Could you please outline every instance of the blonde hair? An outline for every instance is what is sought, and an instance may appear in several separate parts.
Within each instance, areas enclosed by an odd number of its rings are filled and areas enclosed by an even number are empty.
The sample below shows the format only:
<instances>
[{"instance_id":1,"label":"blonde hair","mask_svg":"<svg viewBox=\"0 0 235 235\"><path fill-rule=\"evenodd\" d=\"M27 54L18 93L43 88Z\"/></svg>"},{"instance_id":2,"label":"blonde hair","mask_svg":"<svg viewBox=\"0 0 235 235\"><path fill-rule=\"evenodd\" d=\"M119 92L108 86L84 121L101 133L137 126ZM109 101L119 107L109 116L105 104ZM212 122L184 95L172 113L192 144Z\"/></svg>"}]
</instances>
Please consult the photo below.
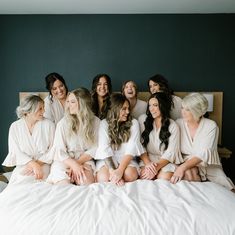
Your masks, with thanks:
<instances>
[{"instance_id":1,"label":"blonde hair","mask_svg":"<svg viewBox=\"0 0 235 235\"><path fill-rule=\"evenodd\" d=\"M78 102L79 109L77 113L75 114L70 114L68 107L66 108L65 115L66 120L67 118L68 127L67 131L68 131L69 136L76 135L74 134L79 135L84 142L89 144L93 144L95 140L94 125L93 127L95 117L92 111L91 110L91 96L89 91L85 88L78 88L78 89L71 91L70 94L73 93L76 98Z\"/></svg>"},{"instance_id":2,"label":"blonde hair","mask_svg":"<svg viewBox=\"0 0 235 235\"><path fill-rule=\"evenodd\" d=\"M40 103L44 103L43 99L39 96L35 94L31 94L26 96L25 96L21 101L19 106L16 109L16 113L18 118L20 118L24 117L29 113L35 113L38 109Z\"/></svg>"},{"instance_id":3,"label":"blonde hair","mask_svg":"<svg viewBox=\"0 0 235 235\"><path fill-rule=\"evenodd\" d=\"M127 121L123 122L119 122L120 111L121 111L123 105L127 100L128 104L130 102L121 94L116 93L118 94L113 94L111 97L111 108L108 112L106 120L107 120L108 126L108 133L110 140L111 147L115 150L119 148L121 144L128 141L131 133L130 130L132 123L132 119L131 115L129 115Z\"/></svg>"},{"instance_id":4,"label":"blonde hair","mask_svg":"<svg viewBox=\"0 0 235 235\"><path fill-rule=\"evenodd\" d=\"M192 114L195 119L196 120L198 121L207 111L208 106L208 102L205 96L199 93L192 93L183 98L182 103L182 107L189 110Z\"/></svg>"}]
</instances>

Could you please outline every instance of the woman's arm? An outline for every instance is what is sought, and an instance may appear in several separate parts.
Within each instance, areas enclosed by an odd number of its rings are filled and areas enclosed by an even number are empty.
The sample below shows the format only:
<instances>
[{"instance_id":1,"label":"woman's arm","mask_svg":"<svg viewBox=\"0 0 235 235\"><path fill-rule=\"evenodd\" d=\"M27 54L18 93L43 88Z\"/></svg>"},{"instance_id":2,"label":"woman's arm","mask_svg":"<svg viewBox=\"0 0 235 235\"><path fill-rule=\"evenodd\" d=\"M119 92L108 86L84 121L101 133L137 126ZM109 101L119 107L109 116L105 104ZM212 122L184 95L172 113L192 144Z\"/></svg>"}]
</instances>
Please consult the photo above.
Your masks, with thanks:
<instances>
[{"instance_id":1,"label":"woman's arm","mask_svg":"<svg viewBox=\"0 0 235 235\"><path fill-rule=\"evenodd\" d=\"M82 165L88 161L89 161L93 158L88 154L84 153L82 153L79 158L80 159L76 159L76 162L81 165Z\"/></svg>"},{"instance_id":2,"label":"woman's arm","mask_svg":"<svg viewBox=\"0 0 235 235\"><path fill-rule=\"evenodd\" d=\"M71 170L72 171L71 174L72 177L75 182L81 182L81 183L85 181L86 179L85 170L84 172L84 167L80 164L78 163L76 159L68 158L63 161Z\"/></svg>"},{"instance_id":3,"label":"woman's arm","mask_svg":"<svg viewBox=\"0 0 235 235\"><path fill-rule=\"evenodd\" d=\"M193 157L186 161L178 167L177 168L174 173L172 177L171 178L171 183L176 183L182 179L183 179L186 171L192 168L197 166L201 161L202 163L202 159L199 159L201 158L194 156L196 157Z\"/></svg>"}]
</instances>

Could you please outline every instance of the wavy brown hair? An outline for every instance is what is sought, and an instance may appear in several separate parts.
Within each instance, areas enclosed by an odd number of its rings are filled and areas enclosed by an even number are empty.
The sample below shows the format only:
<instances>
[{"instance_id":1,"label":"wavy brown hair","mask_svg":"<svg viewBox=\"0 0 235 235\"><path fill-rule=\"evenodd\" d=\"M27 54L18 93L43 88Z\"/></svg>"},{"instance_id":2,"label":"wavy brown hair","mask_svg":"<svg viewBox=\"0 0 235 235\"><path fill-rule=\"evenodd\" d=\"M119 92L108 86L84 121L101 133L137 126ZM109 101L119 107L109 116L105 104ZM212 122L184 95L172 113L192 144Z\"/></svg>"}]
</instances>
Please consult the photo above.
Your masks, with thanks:
<instances>
[{"instance_id":1,"label":"wavy brown hair","mask_svg":"<svg viewBox=\"0 0 235 235\"><path fill-rule=\"evenodd\" d=\"M109 111L108 112L106 120L107 120L108 126L108 134L110 139L110 143L113 149L118 150L122 143L123 143L128 141L130 137L131 131L130 131L132 124L132 118L130 114L128 116L127 121L123 122L119 122L119 120L120 112L125 102L129 102L128 103L130 107L129 101L121 94L117 93L111 95L111 107Z\"/></svg>"}]
</instances>

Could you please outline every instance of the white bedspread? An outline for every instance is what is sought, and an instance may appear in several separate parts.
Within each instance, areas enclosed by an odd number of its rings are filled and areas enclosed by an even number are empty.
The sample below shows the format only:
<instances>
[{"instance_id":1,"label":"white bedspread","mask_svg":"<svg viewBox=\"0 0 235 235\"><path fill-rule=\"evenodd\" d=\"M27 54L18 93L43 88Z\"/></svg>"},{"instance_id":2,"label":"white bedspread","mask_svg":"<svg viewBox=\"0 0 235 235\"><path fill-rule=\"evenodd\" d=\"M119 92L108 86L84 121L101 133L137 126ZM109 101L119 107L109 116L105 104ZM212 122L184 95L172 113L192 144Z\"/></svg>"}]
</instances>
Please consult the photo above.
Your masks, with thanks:
<instances>
[{"instance_id":1,"label":"white bedspread","mask_svg":"<svg viewBox=\"0 0 235 235\"><path fill-rule=\"evenodd\" d=\"M52 185L46 183L40 182L34 184L16 185L8 186L0 195L0 234L5 235L90 235L153 235L169 235L173 234L188 235L193 234L204 235L214 235L218 234L225 235L235 234L235 194L220 186L213 183L191 183L183 181L174 186L165 180L151 181L139 180L133 183L128 183L122 187L118 187L109 183L103 184L95 184L88 186L76 186L70 185L66 186Z\"/></svg>"}]
</instances>

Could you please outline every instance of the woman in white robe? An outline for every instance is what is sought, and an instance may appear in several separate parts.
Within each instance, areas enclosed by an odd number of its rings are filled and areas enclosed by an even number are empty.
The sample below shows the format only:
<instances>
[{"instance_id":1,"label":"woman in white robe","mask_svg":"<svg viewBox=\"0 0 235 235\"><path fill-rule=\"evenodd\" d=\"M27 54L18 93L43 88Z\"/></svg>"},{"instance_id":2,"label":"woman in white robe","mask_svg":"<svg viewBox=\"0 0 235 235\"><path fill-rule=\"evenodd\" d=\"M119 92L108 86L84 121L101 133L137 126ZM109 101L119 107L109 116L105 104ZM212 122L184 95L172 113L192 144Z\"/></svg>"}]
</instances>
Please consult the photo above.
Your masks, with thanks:
<instances>
[{"instance_id":1,"label":"woman in white robe","mask_svg":"<svg viewBox=\"0 0 235 235\"><path fill-rule=\"evenodd\" d=\"M72 183L79 185L89 184L94 182L94 178L93 174L95 169L94 159L97 146L97 139L99 124L100 120L95 116L91 110L91 97L89 91L84 88L79 88L69 93L65 115L59 122L56 127L55 138L53 148L55 158L51 167L51 171L47 181L51 183L67 184Z\"/></svg>"},{"instance_id":2,"label":"woman in white robe","mask_svg":"<svg viewBox=\"0 0 235 235\"><path fill-rule=\"evenodd\" d=\"M171 104L170 117L171 119L176 120L182 117L181 114L181 107L182 99L179 97L174 95L172 90L169 85L167 79L163 76L159 74L152 76L148 81L148 85L150 93L152 94L158 92L163 92L167 94L169 99L171 100L172 106Z\"/></svg>"},{"instance_id":3,"label":"woman in white robe","mask_svg":"<svg viewBox=\"0 0 235 235\"><path fill-rule=\"evenodd\" d=\"M169 113L171 105L170 101L167 98L166 93L159 92L151 95L149 99L148 104L147 116L145 120L141 120L140 125L142 136L142 141L145 151L140 157L142 161L140 163L141 169L141 173L140 178L145 179L153 179L160 178L170 180L171 177L176 168L176 164L180 164L183 160L181 156L180 149L180 136L179 129L177 125L173 120L169 118Z\"/></svg>"},{"instance_id":4,"label":"woman in white robe","mask_svg":"<svg viewBox=\"0 0 235 235\"><path fill-rule=\"evenodd\" d=\"M106 182L110 181L115 184L122 185L126 182L132 182L138 178L138 164L133 158L143 153L143 149L140 143L140 138L139 125L137 121L131 117L129 109L130 105L127 99L123 95L119 94L113 94L111 97L111 108L108 112L107 118L101 121L99 131L99 135L98 148L96 154L96 159L101 159L97 161L96 169L97 171L97 182Z\"/></svg>"},{"instance_id":5,"label":"woman in white robe","mask_svg":"<svg viewBox=\"0 0 235 235\"><path fill-rule=\"evenodd\" d=\"M141 115L146 113L147 106L147 102L141 100L137 98L138 92L137 86L135 82L130 80L129 81L125 81L122 86L122 94L129 100L130 104L130 111L133 118L138 119Z\"/></svg>"},{"instance_id":6,"label":"woman in white robe","mask_svg":"<svg viewBox=\"0 0 235 235\"><path fill-rule=\"evenodd\" d=\"M184 163L178 167L171 180L174 184L175 183L184 178L186 170L190 169L194 167L198 167L200 176L202 181L208 180L222 185L231 190L235 188L231 180L227 178L222 168L218 153L217 148L219 129L214 121L203 117L207 110L208 105L208 101L202 94L198 93L194 93L187 96L183 99L182 104L182 119L177 120L181 133L181 151L184 158Z\"/></svg>"},{"instance_id":7,"label":"woman in white robe","mask_svg":"<svg viewBox=\"0 0 235 235\"><path fill-rule=\"evenodd\" d=\"M5 166L11 167L16 166L10 179L10 183L17 183L26 181L31 182L35 180L39 180L44 179L48 176L49 170L49 165L52 161L53 157L51 151L50 152L53 142L55 127L53 123L49 120L43 118L44 108L44 103L42 99L38 96L34 95L29 95L22 100L20 105L17 109L17 114L19 119L11 124L9 131L8 146L9 144L9 152L3 164Z\"/></svg>"},{"instance_id":8,"label":"woman in white robe","mask_svg":"<svg viewBox=\"0 0 235 235\"><path fill-rule=\"evenodd\" d=\"M45 79L46 83L46 87L49 92L49 95L44 99L45 105L45 110L44 117L50 120L56 124L59 122L64 115L64 113L66 101L68 90L66 83L62 76L57 73L51 73L47 75Z\"/></svg>"}]
</instances>

